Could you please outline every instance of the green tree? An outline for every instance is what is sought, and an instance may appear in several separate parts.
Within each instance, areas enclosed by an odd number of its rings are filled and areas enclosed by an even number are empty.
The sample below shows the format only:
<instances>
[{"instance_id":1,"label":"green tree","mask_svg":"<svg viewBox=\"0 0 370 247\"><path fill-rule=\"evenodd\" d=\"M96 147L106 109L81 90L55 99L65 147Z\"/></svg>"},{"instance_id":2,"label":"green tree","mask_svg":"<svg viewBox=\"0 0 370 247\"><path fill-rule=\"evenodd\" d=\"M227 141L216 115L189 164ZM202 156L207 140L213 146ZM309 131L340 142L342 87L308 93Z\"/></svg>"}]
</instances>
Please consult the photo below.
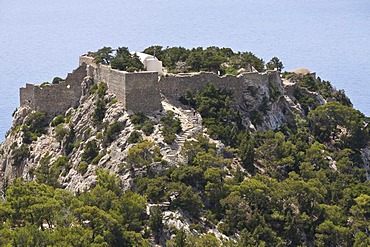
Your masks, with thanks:
<instances>
[{"instance_id":1,"label":"green tree","mask_svg":"<svg viewBox=\"0 0 370 247\"><path fill-rule=\"evenodd\" d=\"M150 210L149 226L153 232L154 237L157 244L159 241L159 239L163 231L164 225L162 221L162 217L163 217L161 208L157 207L151 207Z\"/></svg>"},{"instance_id":2,"label":"green tree","mask_svg":"<svg viewBox=\"0 0 370 247\"><path fill-rule=\"evenodd\" d=\"M96 63L100 63L108 65L111 63L111 59L113 58L112 54L113 50L111 47L103 47L94 53L94 62Z\"/></svg>"},{"instance_id":3,"label":"green tree","mask_svg":"<svg viewBox=\"0 0 370 247\"><path fill-rule=\"evenodd\" d=\"M115 57L111 59L111 65L113 69L117 69L131 72L136 71L144 70L144 66L136 54L131 54L128 49L127 47L120 47L118 48L117 48Z\"/></svg>"},{"instance_id":4,"label":"green tree","mask_svg":"<svg viewBox=\"0 0 370 247\"><path fill-rule=\"evenodd\" d=\"M81 156L81 160L86 162L91 163L94 158L99 154L99 149L97 144L95 140L91 140L93 141L88 141L86 144L85 149Z\"/></svg>"},{"instance_id":5,"label":"green tree","mask_svg":"<svg viewBox=\"0 0 370 247\"><path fill-rule=\"evenodd\" d=\"M267 69L272 70L276 69L277 71L281 72L284 67L282 62L281 62L279 58L275 57L273 57L266 65Z\"/></svg>"}]
</instances>

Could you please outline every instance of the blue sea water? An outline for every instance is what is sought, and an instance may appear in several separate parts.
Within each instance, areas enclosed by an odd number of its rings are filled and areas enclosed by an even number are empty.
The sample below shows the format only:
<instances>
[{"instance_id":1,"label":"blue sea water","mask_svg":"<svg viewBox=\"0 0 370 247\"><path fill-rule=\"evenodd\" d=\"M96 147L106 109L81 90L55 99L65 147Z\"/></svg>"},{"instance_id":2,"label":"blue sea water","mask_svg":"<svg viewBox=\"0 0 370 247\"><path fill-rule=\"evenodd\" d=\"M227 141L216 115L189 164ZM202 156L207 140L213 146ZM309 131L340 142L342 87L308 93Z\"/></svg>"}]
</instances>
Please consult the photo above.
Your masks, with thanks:
<instances>
[{"instance_id":1,"label":"blue sea water","mask_svg":"<svg viewBox=\"0 0 370 247\"><path fill-rule=\"evenodd\" d=\"M32 1L24 0L13 1L7 0L0 0L0 142L4 139L5 132L9 129L13 110L19 106L19 87L24 86L26 82L39 83L50 81L56 76L65 77L67 73L77 67L79 55L89 51L94 51L104 46L127 46L132 50L141 50L151 45L178 46L189 48L201 46L205 47L214 45L222 47L230 47L235 51L251 51L266 61L275 55L283 61L286 70L302 67L315 71L322 79L329 80L338 89L344 89L356 108L370 116L370 62L370 0L341 0L333 1L311 0L267 0L263 1L251 0L205 0L201 1L147 0L136 1L132 0L79 1L69 0L59 1L37 0Z\"/></svg>"}]
</instances>

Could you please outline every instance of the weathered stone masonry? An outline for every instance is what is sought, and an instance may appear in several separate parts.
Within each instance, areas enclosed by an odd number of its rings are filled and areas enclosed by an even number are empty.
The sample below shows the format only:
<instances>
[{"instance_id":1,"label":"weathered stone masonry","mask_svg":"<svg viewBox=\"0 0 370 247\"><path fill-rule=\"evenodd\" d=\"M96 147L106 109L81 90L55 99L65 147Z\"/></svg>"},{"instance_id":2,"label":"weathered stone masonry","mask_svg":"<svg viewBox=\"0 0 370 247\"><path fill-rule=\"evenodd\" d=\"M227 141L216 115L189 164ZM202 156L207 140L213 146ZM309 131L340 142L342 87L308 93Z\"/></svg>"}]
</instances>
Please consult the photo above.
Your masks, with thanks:
<instances>
[{"instance_id":1,"label":"weathered stone masonry","mask_svg":"<svg viewBox=\"0 0 370 247\"><path fill-rule=\"evenodd\" d=\"M46 112L53 115L64 112L70 107L76 106L81 96L82 91L81 84L85 77L89 76L93 79L95 83L104 82L108 83L108 90L116 95L118 101L122 102L126 110L148 113L162 109L161 100L161 94L178 100L189 89L194 93L198 90L203 89L209 82L214 83L217 87L226 89L233 92L233 103L235 107L242 107L244 100L246 90L248 90L250 85L269 85L270 83L281 84L280 76L278 72L270 71L266 73L248 73L237 76L229 75L220 77L213 73L205 72L186 74L169 75L164 77L158 77L158 72L146 72L130 73L113 69L109 66L94 63L92 57L86 56L80 56L80 67L68 75L65 81L55 85L47 85L43 87L27 84L25 88L20 88L20 102L21 106L27 104L34 110Z\"/></svg>"},{"instance_id":2,"label":"weathered stone masonry","mask_svg":"<svg viewBox=\"0 0 370 247\"><path fill-rule=\"evenodd\" d=\"M160 92L164 95L178 99L185 94L186 90L191 90L193 94L197 91L205 88L209 83L213 83L216 87L233 92L233 103L236 108L241 107L245 101L244 96L250 85L269 85L269 83L281 83L280 77L277 72L272 71L267 73L248 73L237 76L231 75L220 77L214 73L209 72L205 72L186 74L179 74L166 77L162 77L159 81Z\"/></svg>"},{"instance_id":3,"label":"weathered stone masonry","mask_svg":"<svg viewBox=\"0 0 370 247\"><path fill-rule=\"evenodd\" d=\"M57 84L40 86L32 84L26 84L26 87L20 88L20 105L22 106L27 105L31 107L31 109L38 111L42 111L52 115L58 114L63 112L69 108L77 106L77 105L82 93L81 84L83 80L86 76L86 66L84 63L71 73L69 73L64 81Z\"/></svg>"}]
</instances>

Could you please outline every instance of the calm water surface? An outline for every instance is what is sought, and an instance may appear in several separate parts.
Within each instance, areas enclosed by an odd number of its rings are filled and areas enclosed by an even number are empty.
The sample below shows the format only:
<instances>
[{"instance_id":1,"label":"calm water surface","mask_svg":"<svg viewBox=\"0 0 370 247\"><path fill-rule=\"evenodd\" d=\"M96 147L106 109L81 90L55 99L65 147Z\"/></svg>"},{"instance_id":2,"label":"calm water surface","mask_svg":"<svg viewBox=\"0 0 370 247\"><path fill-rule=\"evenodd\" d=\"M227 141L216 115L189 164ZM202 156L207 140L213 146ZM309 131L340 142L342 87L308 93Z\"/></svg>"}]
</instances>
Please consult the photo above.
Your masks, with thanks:
<instances>
[{"instance_id":1,"label":"calm water surface","mask_svg":"<svg viewBox=\"0 0 370 247\"><path fill-rule=\"evenodd\" d=\"M127 46L132 50L141 50L151 45L195 47L216 45L222 47L230 47L235 51L251 51L266 61L277 55L283 62L287 70L299 67L306 67L317 72L322 79L331 81L337 89L344 89L356 108L370 116L370 62L370 0L341 0L333 1L311 0L269 0L265 1L239 0L224 0L182 1L164 0L120 1L116 0L96 1L74 1L70 0L58 1L37 0L33 1L20 0L16 1L0 0L0 141L4 140L4 135L10 126L12 112L19 104L18 89L27 82L38 83L51 80L56 76L65 77L67 73L77 67L79 55L106 46Z\"/></svg>"}]
</instances>

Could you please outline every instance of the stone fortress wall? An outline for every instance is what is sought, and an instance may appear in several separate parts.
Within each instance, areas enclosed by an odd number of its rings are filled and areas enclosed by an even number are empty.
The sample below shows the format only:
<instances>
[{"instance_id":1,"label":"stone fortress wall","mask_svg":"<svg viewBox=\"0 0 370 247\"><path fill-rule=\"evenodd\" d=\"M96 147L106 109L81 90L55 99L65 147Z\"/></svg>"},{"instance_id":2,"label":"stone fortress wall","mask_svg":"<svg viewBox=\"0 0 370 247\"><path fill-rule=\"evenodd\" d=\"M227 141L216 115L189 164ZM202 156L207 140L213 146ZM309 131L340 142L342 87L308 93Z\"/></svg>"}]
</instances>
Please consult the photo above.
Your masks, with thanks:
<instances>
[{"instance_id":1,"label":"stone fortress wall","mask_svg":"<svg viewBox=\"0 0 370 247\"><path fill-rule=\"evenodd\" d=\"M95 83L104 82L108 84L108 90L116 95L118 101L122 102L126 110L131 110L134 112L140 112L149 113L162 108L158 82L158 73L149 71L139 72L129 72L113 69L109 66L100 64L95 64L92 57L84 56L80 56L80 65L86 64L88 73L94 80Z\"/></svg>"},{"instance_id":2,"label":"stone fortress wall","mask_svg":"<svg viewBox=\"0 0 370 247\"><path fill-rule=\"evenodd\" d=\"M86 65L83 64L71 73L67 75L66 79L58 84L48 84L43 86L31 84L26 84L26 87L20 88L20 105L23 106L28 105L32 110L45 112L50 115L55 115L63 112L69 108L77 106L77 105L82 93L81 84L83 80L86 76Z\"/></svg>"},{"instance_id":3,"label":"stone fortress wall","mask_svg":"<svg viewBox=\"0 0 370 247\"><path fill-rule=\"evenodd\" d=\"M237 76L233 75L226 75L221 77L211 72L204 72L172 75L165 77L161 77L159 81L160 87L160 92L164 95L178 99L182 96L184 96L186 91L189 90L194 94L196 91L204 89L209 83L213 83L216 87L230 91L233 93L233 103L236 108L243 104L245 92L252 85L267 85L271 82L276 83L280 81L280 77L278 73L274 71L270 71L267 73L260 73L254 72L242 74Z\"/></svg>"},{"instance_id":4,"label":"stone fortress wall","mask_svg":"<svg viewBox=\"0 0 370 247\"><path fill-rule=\"evenodd\" d=\"M189 89L194 93L198 90L202 89L209 83L213 83L218 87L232 91L234 97L233 102L234 106L239 107L243 102L244 93L250 85L254 84L267 85L272 82L275 83L281 83L279 73L275 71L271 71L264 73L246 73L238 76L228 75L220 77L214 73L204 72L185 74L169 75L159 77L157 72L146 71L130 73L113 69L109 66L94 63L92 57L83 55L79 61L80 67L68 75L65 81L54 85L47 85L42 87L31 84L27 84L25 88L20 88L20 102L21 106L28 104L34 110L46 112L53 115L60 113L77 104L81 96L82 92L81 84L85 76L89 76L93 79L95 83L104 82L108 83L108 90L116 95L118 101L122 102L126 110L148 113L162 109L161 100L161 94L168 97L178 100Z\"/></svg>"}]
</instances>

